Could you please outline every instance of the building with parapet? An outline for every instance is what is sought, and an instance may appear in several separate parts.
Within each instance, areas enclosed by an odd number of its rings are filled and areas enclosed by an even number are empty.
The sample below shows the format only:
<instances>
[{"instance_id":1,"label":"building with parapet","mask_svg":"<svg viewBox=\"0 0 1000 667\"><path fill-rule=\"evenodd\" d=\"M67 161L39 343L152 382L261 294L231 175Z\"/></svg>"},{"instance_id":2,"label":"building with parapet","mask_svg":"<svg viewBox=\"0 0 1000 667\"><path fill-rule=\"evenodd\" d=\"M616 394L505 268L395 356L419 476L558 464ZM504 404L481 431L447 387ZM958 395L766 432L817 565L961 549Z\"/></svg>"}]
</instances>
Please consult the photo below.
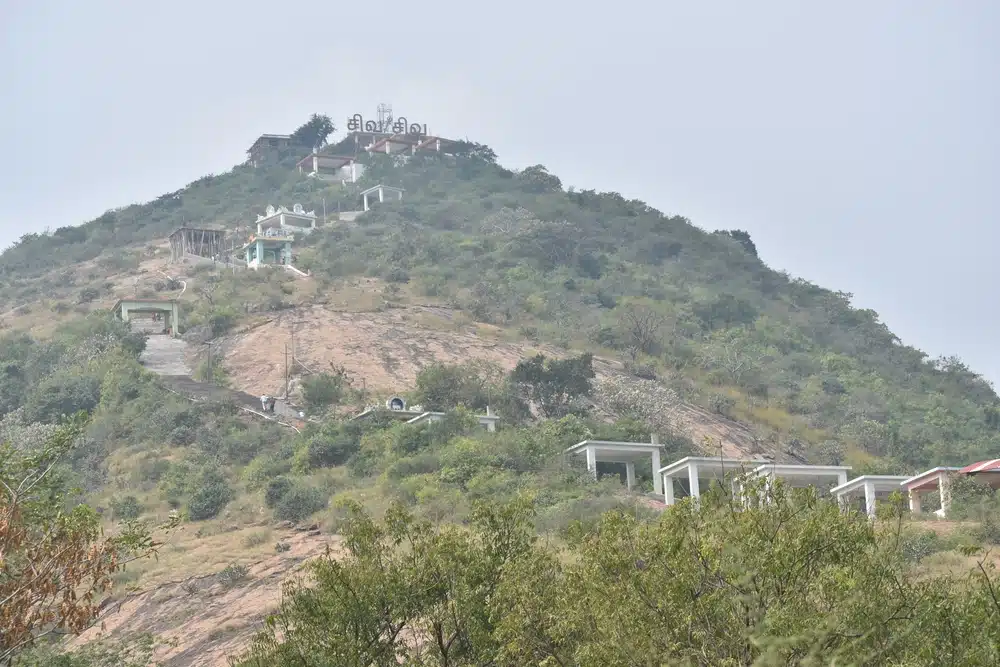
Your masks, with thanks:
<instances>
[{"instance_id":1,"label":"building with parapet","mask_svg":"<svg viewBox=\"0 0 1000 667\"><path fill-rule=\"evenodd\" d=\"M344 183L356 183L365 171L365 165L358 162L356 157L345 155L336 155L320 154L314 152L303 158L296 164L300 173L305 173L312 177L327 181L336 181Z\"/></svg>"},{"instance_id":2,"label":"building with parapet","mask_svg":"<svg viewBox=\"0 0 1000 667\"><path fill-rule=\"evenodd\" d=\"M385 202L386 194L395 195L396 200L401 201L405 190L401 188L385 185L381 183L362 191L359 195L362 199L363 207L363 211L369 211L375 197L377 196L377 201L381 203Z\"/></svg>"},{"instance_id":3,"label":"building with parapet","mask_svg":"<svg viewBox=\"0 0 1000 667\"><path fill-rule=\"evenodd\" d=\"M262 266L277 265L290 266L292 262L292 244L294 240L290 234L278 232L272 229L267 229L264 234L251 235L247 243L241 248L240 252L248 268L257 269Z\"/></svg>"},{"instance_id":4,"label":"building with parapet","mask_svg":"<svg viewBox=\"0 0 1000 667\"><path fill-rule=\"evenodd\" d=\"M124 298L115 303L111 310L118 319L130 324L133 330L155 335L160 334L167 334L173 337L178 337L177 329L180 323L178 302L174 299L152 299Z\"/></svg>"},{"instance_id":5,"label":"building with parapet","mask_svg":"<svg viewBox=\"0 0 1000 667\"><path fill-rule=\"evenodd\" d=\"M290 234L296 232L310 233L316 228L317 218L315 211L305 211L301 204L295 203L291 211L283 206L276 207L268 205L264 215L258 215L256 224L258 234L266 234L268 230L275 230Z\"/></svg>"},{"instance_id":6,"label":"building with parapet","mask_svg":"<svg viewBox=\"0 0 1000 667\"><path fill-rule=\"evenodd\" d=\"M247 151L249 158L249 164L255 168L268 161L271 156L287 148L291 145L291 139L290 135L269 134L262 134L251 146Z\"/></svg>"}]
</instances>

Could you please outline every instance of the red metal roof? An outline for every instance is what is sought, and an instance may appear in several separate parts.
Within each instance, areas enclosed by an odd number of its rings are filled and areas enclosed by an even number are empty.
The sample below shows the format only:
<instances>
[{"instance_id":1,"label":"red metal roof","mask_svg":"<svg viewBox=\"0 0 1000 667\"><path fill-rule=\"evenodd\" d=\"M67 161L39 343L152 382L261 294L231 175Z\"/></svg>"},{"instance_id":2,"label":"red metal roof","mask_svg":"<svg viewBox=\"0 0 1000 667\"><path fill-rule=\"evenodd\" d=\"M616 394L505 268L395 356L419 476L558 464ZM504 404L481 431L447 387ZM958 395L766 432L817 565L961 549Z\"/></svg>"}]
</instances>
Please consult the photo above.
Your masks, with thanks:
<instances>
[{"instance_id":1,"label":"red metal roof","mask_svg":"<svg viewBox=\"0 0 1000 667\"><path fill-rule=\"evenodd\" d=\"M1000 459L995 459L991 460L982 461L966 466L960 470L960 474L993 473L1000 473Z\"/></svg>"}]
</instances>

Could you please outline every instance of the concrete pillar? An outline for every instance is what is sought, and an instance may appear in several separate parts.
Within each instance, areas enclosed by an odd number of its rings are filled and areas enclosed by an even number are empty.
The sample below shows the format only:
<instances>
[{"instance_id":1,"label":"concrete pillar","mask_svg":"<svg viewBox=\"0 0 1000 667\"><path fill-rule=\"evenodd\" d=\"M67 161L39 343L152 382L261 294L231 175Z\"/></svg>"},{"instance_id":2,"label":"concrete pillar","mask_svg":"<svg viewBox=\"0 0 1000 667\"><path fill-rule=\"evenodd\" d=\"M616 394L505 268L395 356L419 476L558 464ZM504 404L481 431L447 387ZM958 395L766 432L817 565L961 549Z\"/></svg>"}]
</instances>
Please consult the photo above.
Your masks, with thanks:
<instances>
[{"instance_id":1,"label":"concrete pillar","mask_svg":"<svg viewBox=\"0 0 1000 667\"><path fill-rule=\"evenodd\" d=\"M950 486L950 480L947 472L942 472L938 474L938 485L941 508L940 513L942 518L945 518L950 508L951 499Z\"/></svg>"},{"instance_id":2,"label":"concrete pillar","mask_svg":"<svg viewBox=\"0 0 1000 667\"><path fill-rule=\"evenodd\" d=\"M586 450L587 468L591 473L594 479L597 480L596 453L593 447L587 447Z\"/></svg>"},{"instance_id":3,"label":"concrete pillar","mask_svg":"<svg viewBox=\"0 0 1000 667\"><path fill-rule=\"evenodd\" d=\"M313 173L318 173L319 166L318 157L317 155L313 155L312 160Z\"/></svg>"},{"instance_id":4,"label":"concrete pillar","mask_svg":"<svg viewBox=\"0 0 1000 667\"><path fill-rule=\"evenodd\" d=\"M731 490L733 501L743 507L746 508L746 501L743 497L743 485L740 476L734 475L731 480Z\"/></svg>"},{"instance_id":5,"label":"concrete pillar","mask_svg":"<svg viewBox=\"0 0 1000 667\"><path fill-rule=\"evenodd\" d=\"M634 462L626 462L626 482L627 488L630 492L634 488L635 484L635 466Z\"/></svg>"},{"instance_id":6,"label":"concrete pillar","mask_svg":"<svg viewBox=\"0 0 1000 667\"><path fill-rule=\"evenodd\" d=\"M378 188L379 201L380 203L384 202L384 191L382 187Z\"/></svg>"},{"instance_id":7,"label":"concrete pillar","mask_svg":"<svg viewBox=\"0 0 1000 667\"><path fill-rule=\"evenodd\" d=\"M764 477L765 481L764 488L764 503L769 504L773 503L772 492L774 481L774 476L773 471L765 473Z\"/></svg>"},{"instance_id":8,"label":"concrete pillar","mask_svg":"<svg viewBox=\"0 0 1000 667\"><path fill-rule=\"evenodd\" d=\"M842 512L846 511L848 508L848 498L846 494L842 493L838 493L836 498L839 508Z\"/></svg>"},{"instance_id":9,"label":"concrete pillar","mask_svg":"<svg viewBox=\"0 0 1000 667\"><path fill-rule=\"evenodd\" d=\"M837 486L838 486L848 483L848 476L847 471L841 471L838 475L838 481Z\"/></svg>"},{"instance_id":10,"label":"concrete pillar","mask_svg":"<svg viewBox=\"0 0 1000 667\"><path fill-rule=\"evenodd\" d=\"M698 465L693 463L688 465L688 473L690 492L691 497L697 500L700 496L700 489L698 475Z\"/></svg>"},{"instance_id":11,"label":"concrete pillar","mask_svg":"<svg viewBox=\"0 0 1000 667\"><path fill-rule=\"evenodd\" d=\"M654 492L657 494L663 493L663 479L659 472L661 465L659 448L652 452L652 469L654 488Z\"/></svg>"},{"instance_id":12,"label":"concrete pillar","mask_svg":"<svg viewBox=\"0 0 1000 667\"><path fill-rule=\"evenodd\" d=\"M363 210L368 212L369 208L368 194L363 195Z\"/></svg>"},{"instance_id":13,"label":"concrete pillar","mask_svg":"<svg viewBox=\"0 0 1000 667\"><path fill-rule=\"evenodd\" d=\"M909 507L911 514L921 514L921 501L920 494L914 490L908 490Z\"/></svg>"},{"instance_id":14,"label":"concrete pillar","mask_svg":"<svg viewBox=\"0 0 1000 667\"><path fill-rule=\"evenodd\" d=\"M874 482L870 481L866 481L864 485L865 500L866 512L870 518L874 518L876 514L876 497L874 485Z\"/></svg>"},{"instance_id":15,"label":"concrete pillar","mask_svg":"<svg viewBox=\"0 0 1000 667\"><path fill-rule=\"evenodd\" d=\"M655 477L660 479L664 495L664 503L669 506L675 504L673 477L664 477L658 474Z\"/></svg>"}]
</instances>

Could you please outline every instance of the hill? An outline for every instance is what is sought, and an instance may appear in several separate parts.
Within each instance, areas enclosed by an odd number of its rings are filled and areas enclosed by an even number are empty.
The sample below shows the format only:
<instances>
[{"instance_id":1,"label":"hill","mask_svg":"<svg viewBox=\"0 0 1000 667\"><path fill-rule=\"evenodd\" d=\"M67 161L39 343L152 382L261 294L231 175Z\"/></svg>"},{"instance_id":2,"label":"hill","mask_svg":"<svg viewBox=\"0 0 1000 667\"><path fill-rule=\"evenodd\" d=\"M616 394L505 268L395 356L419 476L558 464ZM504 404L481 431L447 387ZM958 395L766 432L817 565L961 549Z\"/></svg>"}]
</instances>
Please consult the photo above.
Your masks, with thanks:
<instances>
[{"instance_id":1,"label":"hill","mask_svg":"<svg viewBox=\"0 0 1000 667\"><path fill-rule=\"evenodd\" d=\"M589 350L624 361L641 375L653 377L687 401L755 425L763 442L786 442L807 461L865 460L878 469L964 463L1000 452L998 400L989 384L955 358L934 359L902 343L872 311L851 308L850 295L826 290L763 265L745 231L707 233L682 217L665 215L638 201L627 201L617 194L567 190L540 165L515 173L497 164L487 148L463 143L464 154L419 153L400 166L392 155L365 155L367 169L358 184L334 184L303 176L288 166L295 160L256 169L244 164L223 175L206 177L150 203L114 210L83 226L59 229L49 235L28 234L0 257L7 309L62 290L69 298L97 288L104 271L138 266L138 252L122 249L155 243L183 222L244 228L269 203L296 201L317 210L357 209L357 191L380 182L405 188L404 201L387 203L349 223L333 222L297 244L298 267L311 272L317 293L324 295L346 279L373 278L385 283L388 302L444 305L473 321L493 325L530 344ZM247 277L223 277L231 301L222 305L196 301L186 318L190 325L214 316L244 317L226 310L239 297L244 310L281 312L297 301L272 284L265 295L227 284ZM68 275L76 263L96 261L86 278Z\"/></svg>"},{"instance_id":2,"label":"hill","mask_svg":"<svg viewBox=\"0 0 1000 667\"><path fill-rule=\"evenodd\" d=\"M294 168L303 151L291 147L254 166L247 162L149 202L115 209L84 225L25 236L1 255L0 433L20 451L33 452L53 437L63 416L86 411L87 428L58 468L71 502L85 501L101 510L109 531L121 520L163 521L179 511L184 527L161 547L158 560L136 562L117 574L109 607L125 615L106 625L113 635L151 631L174 644L157 650L167 664L188 664L193 651L217 661L244 642L276 595L279 581L327 537L287 538L287 521L334 535L351 526L352 506L379 513L398 500L437 525L474 520L477 501L505 501L533 493L532 527L558 541L570 540L577 522L592 529L606 509L621 508L641 520L663 507L621 488L622 465L601 467L612 478L595 480L562 452L583 439L647 441L657 433L667 461L697 452L852 465L855 473L902 474L1000 456L1000 402L990 385L955 358L933 360L900 342L872 311L854 309L847 294L832 292L765 266L745 230L708 231L618 194L568 190L540 164L517 172L503 168L487 146L454 141L445 153L357 154L363 173L356 184L308 177ZM315 232L294 235L294 270L241 268L231 258L170 261L166 236L181 226L226 228L234 245L270 204L325 211ZM112 304L125 297L178 299L182 337L144 336L109 314ZM447 415L436 423L404 424L379 410L369 420L344 418L396 395ZM950 543L924 544L911 563L969 540L982 545L997 540L993 524L974 525ZM253 598L239 614L228 613L239 592L223 580L245 569L254 575ZM401 188L403 197L360 212L362 190L380 184ZM979 520L994 510L993 499L969 490L960 518ZM480 429L475 415L489 408L502 418L497 433ZM258 395L282 396L274 416L261 412ZM637 470L641 490L652 488L650 472ZM221 634L210 627L232 621Z\"/></svg>"}]
</instances>

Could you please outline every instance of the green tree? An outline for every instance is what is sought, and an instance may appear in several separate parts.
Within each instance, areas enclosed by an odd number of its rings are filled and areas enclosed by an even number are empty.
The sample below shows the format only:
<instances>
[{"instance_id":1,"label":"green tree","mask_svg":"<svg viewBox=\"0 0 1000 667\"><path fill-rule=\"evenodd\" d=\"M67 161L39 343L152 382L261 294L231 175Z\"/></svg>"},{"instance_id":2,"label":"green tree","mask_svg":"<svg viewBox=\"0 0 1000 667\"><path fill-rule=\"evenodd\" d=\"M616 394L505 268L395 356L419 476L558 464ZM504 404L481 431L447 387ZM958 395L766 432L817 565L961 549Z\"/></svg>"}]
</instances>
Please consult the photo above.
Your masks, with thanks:
<instances>
[{"instance_id":1,"label":"green tree","mask_svg":"<svg viewBox=\"0 0 1000 667\"><path fill-rule=\"evenodd\" d=\"M590 396L593 390L592 381L595 376L592 364L593 357L589 352L576 357L564 359L546 359L545 355L540 354L518 363L510 376L511 381L519 387L524 397L539 408L542 414L547 417L559 417L569 413L574 399Z\"/></svg>"},{"instance_id":2,"label":"green tree","mask_svg":"<svg viewBox=\"0 0 1000 667\"><path fill-rule=\"evenodd\" d=\"M332 373L322 372L307 376L302 381L303 398L310 411L318 411L340 403L349 385L349 381L346 370L342 368L337 368Z\"/></svg>"},{"instance_id":3,"label":"green tree","mask_svg":"<svg viewBox=\"0 0 1000 667\"><path fill-rule=\"evenodd\" d=\"M290 138L292 143L310 149L318 149L325 145L328 137L335 131L335 126L329 116L313 113L309 120L299 127L292 133Z\"/></svg>"},{"instance_id":4,"label":"green tree","mask_svg":"<svg viewBox=\"0 0 1000 667\"><path fill-rule=\"evenodd\" d=\"M193 520L204 520L216 517L232 498L233 494L228 482L219 468L209 467L202 471L194 485L194 492L188 503L188 515Z\"/></svg>"},{"instance_id":5,"label":"green tree","mask_svg":"<svg viewBox=\"0 0 1000 667\"><path fill-rule=\"evenodd\" d=\"M248 666L329 665L390 667L399 664L398 657L409 657L409 664L483 664L500 648L493 637L494 617L489 603L506 568L531 550L535 540L530 521L533 513L529 502L522 500L505 507L479 506L472 517L473 533L454 526L435 530L396 503L387 511L384 524L379 525L355 503L346 503L348 517L343 533L350 558L322 557L310 565L313 582L289 583L280 609L238 664ZM424 658L418 658L412 646L414 637L426 638Z\"/></svg>"},{"instance_id":6,"label":"green tree","mask_svg":"<svg viewBox=\"0 0 1000 667\"><path fill-rule=\"evenodd\" d=\"M353 504L344 528L347 558L324 557L311 565L311 581L288 584L281 607L238 664L246 666L395 665L578 665L582 667L628 664L815 666L833 664L957 664L987 667L1000 659L1000 611L996 577L984 557L967 580L911 570L901 536L902 501L897 499L876 523L859 513L845 513L810 490L789 490L779 483L768 490L761 479L746 486L745 507L717 488L703 495L699 506L684 500L650 521L629 512L608 512L594 528L576 525L563 549L536 542L532 504L526 497L507 505L477 505L468 528L446 526L436 530L395 504L379 524Z\"/></svg>"},{"instance_id":7,"label":"green tree","mask_svg":"<svg viewBox=\"0 0 1000 667\"><path fill-rule=\"evenodd\" d=\"M102 596L111 588L113 576L133 560L150 555L158 546L146 526L133 522L125 522L118 533L109 537L103 535L99 515L84 503L71 506L66 474L60 469L60 463L72 450L86 425L86 415L77 414L57 431L42 448L26 452L9 443L0 444L0 664L9 665L40 637L55 632L77 633L89 627L97 615Z\"/></svg>"}]
</instances>

